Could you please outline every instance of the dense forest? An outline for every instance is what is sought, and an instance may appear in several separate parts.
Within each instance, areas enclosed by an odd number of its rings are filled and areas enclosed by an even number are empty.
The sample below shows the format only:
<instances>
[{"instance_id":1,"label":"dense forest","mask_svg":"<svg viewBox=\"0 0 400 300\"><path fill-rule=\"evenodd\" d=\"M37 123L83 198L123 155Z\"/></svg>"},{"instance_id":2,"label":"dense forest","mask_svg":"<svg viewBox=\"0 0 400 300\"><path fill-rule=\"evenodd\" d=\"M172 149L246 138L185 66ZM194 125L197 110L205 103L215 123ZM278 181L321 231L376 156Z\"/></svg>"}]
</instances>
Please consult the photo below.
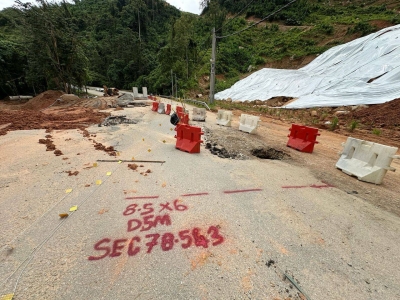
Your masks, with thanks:
<instances>
[{"instance_id":1,"label":"dense forest","mask_svg":"<svg viewBox=\"0 0 400 300\"><path fill-rule=\"evenodd\" d=\"M200 16L182 12L162 0L75 0L71 2L38 0L31 5L16 1L14 6L0 11L0 99L8 95L35 94L48 89L60 89L71 93L71 86L102 85L112 86L122 89L130 89L134 86L147 86L152 93L171 95L171 72L177 77L179 97L197 92L206 94L209 87L208 78L210 67L212 27L217 29L217 75L216 91L223 90L250 72L266 66L281 67L299 67L307 58L311 59L329 48L386 27L400 23L400 2L392 0L357 0L348 2L329 0L201 0L203 10Z\"/></svg>"}]
</instances>

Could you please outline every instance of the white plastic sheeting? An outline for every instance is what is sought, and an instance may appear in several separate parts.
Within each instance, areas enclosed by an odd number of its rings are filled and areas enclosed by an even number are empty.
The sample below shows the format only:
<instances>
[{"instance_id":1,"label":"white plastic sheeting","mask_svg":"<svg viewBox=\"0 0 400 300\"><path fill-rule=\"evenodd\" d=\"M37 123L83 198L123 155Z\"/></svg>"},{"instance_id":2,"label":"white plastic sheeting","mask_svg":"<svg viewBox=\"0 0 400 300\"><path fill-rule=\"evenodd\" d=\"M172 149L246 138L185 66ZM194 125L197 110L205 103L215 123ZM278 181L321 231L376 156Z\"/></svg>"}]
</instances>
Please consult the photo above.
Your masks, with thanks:
<instances>
[{"instance_id":1,"label":"white plastic sheeting","mask_svg":"<svg viewBox=\"0 0 400 300\"><path fill-rule=\"evenodd\" d=\"M293 97L298 99L286 105L285 108L302 108L327 106L331 107L364 104L377 104L386 102L400 97L400 25L396 25L345 44L332 48L321 55L306 66L298 70L271 69L267 68L261 70L238 82L230 88L216 94L214 99L251 100L267 100L273 97L280 96Z\"/></svg>"}]
</instances>

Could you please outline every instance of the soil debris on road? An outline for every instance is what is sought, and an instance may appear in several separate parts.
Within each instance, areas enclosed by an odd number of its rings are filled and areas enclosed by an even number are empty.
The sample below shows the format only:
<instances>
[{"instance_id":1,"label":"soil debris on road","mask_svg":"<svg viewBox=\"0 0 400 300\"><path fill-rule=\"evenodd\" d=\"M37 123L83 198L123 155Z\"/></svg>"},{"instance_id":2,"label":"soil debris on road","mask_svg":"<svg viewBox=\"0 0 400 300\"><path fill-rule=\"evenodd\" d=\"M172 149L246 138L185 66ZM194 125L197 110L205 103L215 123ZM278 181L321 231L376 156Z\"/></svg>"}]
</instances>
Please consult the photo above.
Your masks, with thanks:
<instances>
[{"instance_id":1,"label":"soil debris on road","mask_svg":"<svg viewBox=\"0 0 400 300\"><path fill-rule=\"evenodd\" d=\"M79 173L79 171L64 171L69 174L67 175L69 176L77 176Z\"/></svg>"},{"instance_id":2,"label":"soil debris on road","mask_svg":"<svg viewBox=\"0 0 400 300\"><path fill-rule=\"evenodd\" d=\"M8 131L19 130L44 129L49 133L53 130L62 129L69 129L84 128L92 124L100 124L104 118L110 115L109 113L100 112L93 107L88 107L84 106L91 100L87 99L79 99L79 102L75 101L68 101L68 96L62 101L55 101L65 94L60 91L47 91L22 104L11 104L6 101L0 101L0 108L2 112L0 115L0 135L5 135ZM6 127L1 125L7 124Z\"/></svg>"},{"instance_id":3,"label":"soil debris on road","mask_svg":"<svg viewBox=\"0 0 400 300\"><path fill-rule=\"evenodd\" d=\"M137 171L138 165L137 164L128 164L128 168L135 171L136 169Z\"/></svg>"}]
</instances>

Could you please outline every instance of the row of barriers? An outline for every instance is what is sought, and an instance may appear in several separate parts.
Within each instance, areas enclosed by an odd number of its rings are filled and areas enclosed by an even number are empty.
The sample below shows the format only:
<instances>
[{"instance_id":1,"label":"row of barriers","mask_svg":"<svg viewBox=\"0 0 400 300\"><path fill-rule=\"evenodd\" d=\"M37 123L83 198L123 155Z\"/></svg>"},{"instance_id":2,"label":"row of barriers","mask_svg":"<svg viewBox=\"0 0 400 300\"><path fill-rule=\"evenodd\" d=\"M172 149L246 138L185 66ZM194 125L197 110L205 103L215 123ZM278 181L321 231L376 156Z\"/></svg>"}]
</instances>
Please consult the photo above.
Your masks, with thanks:
<instances>
[{"instance_id":1,"label":"row of barriers","mask_svg":"<svg viewBox=\"0 0 400 300\"><path fill-rule=\"evenodd\" d=\"M343 150L337 163L336 168L347 174L358 178L359 180L376 184L381 184L387 171L395 171L396 169L390 166L394 159L400 159L400 155L396 155L398 148L349 137L343 145ZM189 153L200 153L201 136L204 134L199 127L189 125L189 113L180 106L176 106L176 114L178 121L175 128L176 148ZM309 153L313 153L315 144L318 144L317 138L320 134L318 128L292 124L288 138L287 146L302 152ZM245 114L242 114L239 119L239 130L253 134L255 134L260 121L259 117ZM232 119L233 115L231 111L222 110L218 110L217 119L217 125L232 127ZM152 110L162 114L171 114L171 105L167 104L165 109L165 104L157 102L153 102ZM206 115L205 109L198 108L194 108L192 119L195 121L205 121Z\"/></svg>"},{"instance_id":2,"label":"row of barriers","mask_svg":"<svg viewBox=\"0 0 400 300\"><path fill-rule=\"evenodd\" d=\"M204 134L200 127L193 126L189 125L189 113L181 106L176 106L175 111L171 116L171 123L175 125L175 129L176 133L175 137L176 139L176 143L175 148L185 152L192 153L200 153L200 146L203 142L200 137ZM159 102L153 101L151 110L160 114L170 115L172 109L171 104L166 104ZM205 109L197 108L193 108L194 113L193 120L205 120L206 113Z\"/></svg>"},{"instance_id":3,"label":"row of barriers","mask_svg":"<svg viewBox=\"0 0 400 300\"><path fill-rule=\"evenodd\" d=\"M259 121L260 123L260 118L256 116L244 114L241 114L239 121L239 130L242 131L247 132L251 134L255 134L258 126ZM232 119L233 115L231 111L222 110L218 110L217 117L217 124L223 126L229 127L232 126Z\"/></svg>"},{"instance_id":4,"label":"row of barriers","mask_svg":"<svg viewBox=\"0 0 400 300\"><path fill-rule=\"evenodd\" d=\"M349 137L344 145L344 149L339 160L336 164L337 168L349 175L357 177L359 180L376 184L381 184L387 171L395 171L396 169L390 166L394 159L400 159L400 156L395 155L399 148L382 145ZM292 124L288 138L287 146L302 152L309 153L313 153L315 144L318 144L317 138L320 134L318 129L311 127L294 124ZM242 114L239 120L239 130L251 133L255 133L259 122L259 117ZM217 116L217 124L224 126L231 126L232 116L232 111L219 110Z\"/></svg>"}]
</instances>

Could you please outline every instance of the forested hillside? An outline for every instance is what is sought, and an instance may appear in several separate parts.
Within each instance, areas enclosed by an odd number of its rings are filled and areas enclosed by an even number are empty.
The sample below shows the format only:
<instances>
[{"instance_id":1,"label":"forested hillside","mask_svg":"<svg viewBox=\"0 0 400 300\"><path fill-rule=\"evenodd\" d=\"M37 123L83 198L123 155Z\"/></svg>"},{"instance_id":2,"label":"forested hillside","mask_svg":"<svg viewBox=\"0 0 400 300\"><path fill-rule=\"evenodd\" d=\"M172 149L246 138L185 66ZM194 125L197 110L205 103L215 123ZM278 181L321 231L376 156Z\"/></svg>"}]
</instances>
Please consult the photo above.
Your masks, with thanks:
<instances>
[{"instance_id":1,"label":"forested hillside","mask_svg":"<svg viewBox=\"0 0 400 300\"><path fill-rule=\"evenodd\" d=\"M266 66L282 68L297 68L312 60L315 56L332 47L389 26L400 23L400 2L392 0L372 0L347 2L328 0L297 0L276 14L270 14L293 1L287 0L202 0L203 12L201 16L181 12L163 0L76 0L72 3L39 1L32 5L19 3L0 12L0 98L9 95L38 93L47 89L62 89L69 92L70 86L103 85L129 89L133 86L148 86L150 93L171 94L171 70L177 76L179 96L188 95L195 92L207 94L211 52L211 31L214 26L217 30L217 91L225 89L250 72ZM240 34L228 35L242 30Z\"/></svg>"}]
</instances>

